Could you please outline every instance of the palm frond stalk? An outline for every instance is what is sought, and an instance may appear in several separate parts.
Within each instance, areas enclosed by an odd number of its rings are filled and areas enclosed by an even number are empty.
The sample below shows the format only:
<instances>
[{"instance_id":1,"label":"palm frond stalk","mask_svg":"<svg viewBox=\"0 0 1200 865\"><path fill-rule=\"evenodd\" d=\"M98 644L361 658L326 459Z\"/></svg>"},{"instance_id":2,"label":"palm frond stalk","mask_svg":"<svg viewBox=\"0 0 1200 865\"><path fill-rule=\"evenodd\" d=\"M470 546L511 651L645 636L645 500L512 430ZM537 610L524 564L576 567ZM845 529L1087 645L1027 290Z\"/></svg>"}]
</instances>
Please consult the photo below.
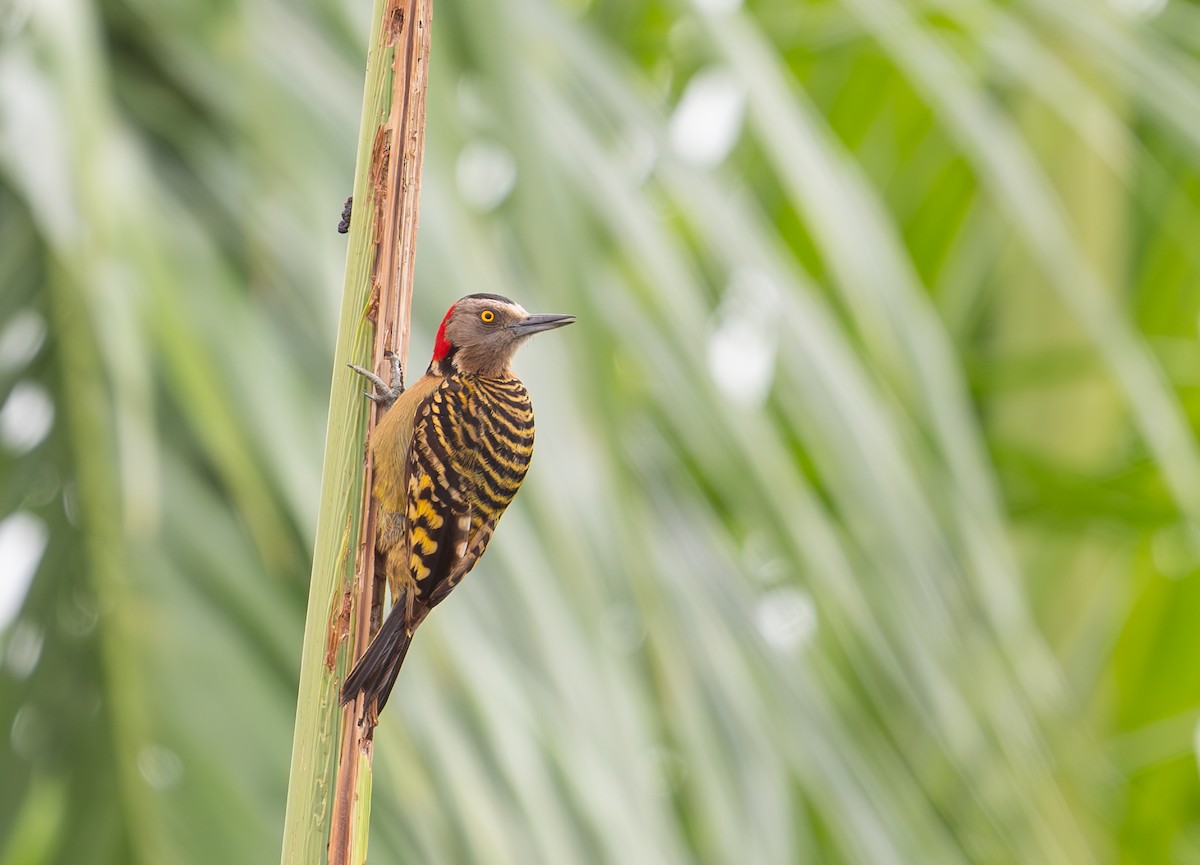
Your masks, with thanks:
<instances>
[{"instance_id":1,"label":"palm frond stalk","mask_svg":"<svg viewBox=\"0 0 1200 865\"><path fill-rule=\"evenodd\" d=\"M283 865L329 861L333 865L360 865L365 861L371 790L372 728L365 722L362 699L341 707L338 689L348 664L363 653L378 622L382 593L374 574L374 516L370 511L371 467L361 444L377 418L375 407L367 414L357 378L345 373L346 364L363 360L369 343L373 344L371 368L380 368L386 350L407 358L425 123L425 103L433 0L380 0L376 3L361 124L348 257L334 368L317 534L305 631L282 858ZM348 636L352 652L340 651Z\"/></svg>"}]
</instances>

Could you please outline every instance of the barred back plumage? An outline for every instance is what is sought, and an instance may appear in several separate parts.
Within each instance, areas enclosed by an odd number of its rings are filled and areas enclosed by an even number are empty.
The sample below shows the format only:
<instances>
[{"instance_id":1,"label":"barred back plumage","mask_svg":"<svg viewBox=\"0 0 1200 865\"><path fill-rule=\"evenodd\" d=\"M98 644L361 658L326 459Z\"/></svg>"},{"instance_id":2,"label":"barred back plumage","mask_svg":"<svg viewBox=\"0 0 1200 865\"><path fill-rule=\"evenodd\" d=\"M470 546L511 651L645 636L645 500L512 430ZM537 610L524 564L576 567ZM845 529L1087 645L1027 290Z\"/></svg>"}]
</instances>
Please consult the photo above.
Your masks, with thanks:
<instances>
[{"instance_id":1,"label":"barred back plumage","mask_svg":"<svg viewBox=\"0 0 1200 865\"><path fill-rule=\"evenodd\" d=\"M421 409L409 473L408 522L410 533L407 562L414 586L413 600L426 600L430 607L444 598L484 550L498 520L519 489L531 461L535 427L531 403L523 384L515 378L495 379L457 373L447 378ZM446 567L461 560L469 562L466 567Z\"/></svg>"}]
</instances>

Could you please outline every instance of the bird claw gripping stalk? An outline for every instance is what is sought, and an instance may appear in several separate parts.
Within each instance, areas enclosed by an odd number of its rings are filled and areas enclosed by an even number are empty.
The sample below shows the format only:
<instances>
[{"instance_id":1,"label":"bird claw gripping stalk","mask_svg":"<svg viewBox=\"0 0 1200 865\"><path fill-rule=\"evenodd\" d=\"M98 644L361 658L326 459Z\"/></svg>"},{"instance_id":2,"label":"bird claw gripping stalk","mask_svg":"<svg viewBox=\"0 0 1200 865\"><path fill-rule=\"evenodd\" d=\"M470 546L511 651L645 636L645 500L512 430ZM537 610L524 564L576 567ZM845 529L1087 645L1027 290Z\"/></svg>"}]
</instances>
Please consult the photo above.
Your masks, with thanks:
<instances>
[{"instance_id":1,"label":"bird claw gripping stalk","mask_svg":"<svg viewBox=\"0 0 1200 865\"><path fill-rule=\"evenodd\" d=\"M364 395L385 410L389 408L405 390L403 369L398 353L389 351L384 353L390 361L391 375L390 384L374 373L356 364L346 364L350 369L369 380L375 388L375 394L364 390Z\"/></svg>"}]
</instances>

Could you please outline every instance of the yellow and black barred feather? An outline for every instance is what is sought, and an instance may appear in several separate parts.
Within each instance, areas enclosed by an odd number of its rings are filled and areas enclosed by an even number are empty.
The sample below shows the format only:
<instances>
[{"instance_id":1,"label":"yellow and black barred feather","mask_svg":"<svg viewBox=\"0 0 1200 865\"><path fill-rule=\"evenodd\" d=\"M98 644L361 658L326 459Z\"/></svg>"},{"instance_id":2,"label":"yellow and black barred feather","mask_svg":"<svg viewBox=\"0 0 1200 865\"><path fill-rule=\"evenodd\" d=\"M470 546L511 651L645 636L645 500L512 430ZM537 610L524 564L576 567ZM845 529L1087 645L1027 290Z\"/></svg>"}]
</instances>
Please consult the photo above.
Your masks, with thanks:
<instances>
[{"instance_id":1,"label":"yellow and black barred feather","mask_svg":"<svg viewBox=\"0 0 1200 865\"><path fill-rule=\"evenodd\" d=\"M392 689L415 630L432 608L442 601L482 555L498 521L521 485L531 461L534 437L534 417L527 392L519 380L456 373L445 378L419 406L408 450L403 521L398 524L398 514L379 513L380 532L377 542L396 602L377 636L347 678L342 691L343 703L364 692L367 705L374 697L377 711L382 709Z\"/></svg>"}]
</instances>

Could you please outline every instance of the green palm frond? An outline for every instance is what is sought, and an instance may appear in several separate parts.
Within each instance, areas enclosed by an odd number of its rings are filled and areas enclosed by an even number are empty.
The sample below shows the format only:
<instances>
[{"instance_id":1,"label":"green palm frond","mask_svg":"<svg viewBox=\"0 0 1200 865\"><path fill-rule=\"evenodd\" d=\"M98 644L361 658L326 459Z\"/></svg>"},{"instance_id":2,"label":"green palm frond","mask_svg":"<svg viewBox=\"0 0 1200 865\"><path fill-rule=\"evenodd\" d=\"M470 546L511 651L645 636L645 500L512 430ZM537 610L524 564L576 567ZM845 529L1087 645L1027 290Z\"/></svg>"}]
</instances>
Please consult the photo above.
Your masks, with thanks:
<instances>
[{"instance_id":1,"label":"green palm frond","mask_svg":"<svg viewBox=\"0 0 1200 865\"><path fill-rule=\"evenodd\" d=\"M491 290L580 317L566 338L530 346L518 360L539 414L539 450L525 488L467 587L427 623L377 735L370 862L1200 862L1194 734L1200 695L1192 680L1197 565L1200 265L1200 16L1191 2L1065 2L567 3L526 0L436 7L412 359L419 366L446 304L467 291ZM0 862L272 862L278 855L345 240L332 231L352 178L368 8L323 2L188 5L47 0L0 11L0 569L44 534L45 551L16 613L0 622ZM42 436L24 408L46 396L54 415Z\"/></svg>"}]
</instances>

